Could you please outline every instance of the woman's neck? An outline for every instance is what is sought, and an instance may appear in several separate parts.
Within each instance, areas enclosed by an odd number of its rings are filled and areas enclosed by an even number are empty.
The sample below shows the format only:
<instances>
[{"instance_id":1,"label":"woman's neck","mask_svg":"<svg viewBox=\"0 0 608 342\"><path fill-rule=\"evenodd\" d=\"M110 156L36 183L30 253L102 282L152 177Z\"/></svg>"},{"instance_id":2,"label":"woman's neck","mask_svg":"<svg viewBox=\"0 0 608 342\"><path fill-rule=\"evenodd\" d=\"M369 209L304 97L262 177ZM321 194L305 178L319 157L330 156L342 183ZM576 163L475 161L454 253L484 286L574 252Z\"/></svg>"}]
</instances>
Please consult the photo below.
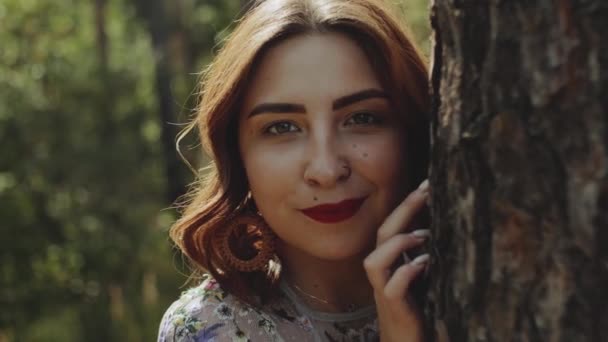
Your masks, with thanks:
<instances>
[{"instance_id":1,"label":"woman's neck","mask_svg":"<svg viewBox=\"0 0 608 342\"><path fill-rule=\"evenodd\" d=\"M363 267L363 260L367 253L344 260L328 260L320 259L293 248L280 249L282 264L282 278L311 309L328 312L345 312L374 304L373 290Z\"/></svg>"}]
</instances>

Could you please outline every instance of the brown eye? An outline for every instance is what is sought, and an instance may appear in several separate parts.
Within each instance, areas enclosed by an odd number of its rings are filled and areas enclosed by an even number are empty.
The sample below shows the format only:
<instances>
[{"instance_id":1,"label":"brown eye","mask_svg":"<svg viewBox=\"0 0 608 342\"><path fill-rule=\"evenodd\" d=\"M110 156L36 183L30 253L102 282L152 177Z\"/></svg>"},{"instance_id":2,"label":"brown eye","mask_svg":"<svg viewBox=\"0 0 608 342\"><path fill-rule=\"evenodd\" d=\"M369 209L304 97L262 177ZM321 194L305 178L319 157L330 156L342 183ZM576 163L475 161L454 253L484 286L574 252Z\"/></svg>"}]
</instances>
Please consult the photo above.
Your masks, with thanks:
<instances>
[{"instance_id":1,"label":"brown eye","mask_svg":"<svg viewBox=\"0 0 608 342\"><path fill-rule=\"evenodd\" d=\"M279 122L276 122L271 124L265 128L264 132L265 134L274 135L280 135L292 132L296 132L300 131L300 129L292 123L287 121L283 121Z\"/></svg>"},{"instance_id":2,"label":"brown eye","mask_svg":"<svg viewBox=\"0 0 608 342\"><path fill-rule=\"evenodd\" d=\"M380 117L374 113L370 112L358 112L351 115L345 123L345 125L375 125L383 123Z\"/></svg>"}]
</instances>

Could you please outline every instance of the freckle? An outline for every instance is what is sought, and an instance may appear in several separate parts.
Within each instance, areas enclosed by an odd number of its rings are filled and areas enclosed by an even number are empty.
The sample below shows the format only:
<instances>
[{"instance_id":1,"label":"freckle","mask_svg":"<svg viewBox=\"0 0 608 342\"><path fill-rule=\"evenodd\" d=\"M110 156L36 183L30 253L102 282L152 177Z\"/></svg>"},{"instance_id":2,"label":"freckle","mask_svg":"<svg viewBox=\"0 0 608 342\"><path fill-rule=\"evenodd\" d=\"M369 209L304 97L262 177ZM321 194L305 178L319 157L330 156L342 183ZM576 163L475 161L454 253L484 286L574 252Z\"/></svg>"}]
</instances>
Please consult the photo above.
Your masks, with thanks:
<instances>
[{"instance_id":1,"label":"freckle","mask_svg":"<svg viewBox=\"0 0 608 342\"><path fill-rule=\"evenodd\" d=\"M363 153L363 157L366 158L368 157L368 153Z\"/></svg>"},{"instance_id":2,"label":"freckle","mask_svg":"<svg viewBox=\"0 0 608 342\"><path fill-rule=\"evenodd\" d=\"M313 200L316 201L319 199L315 196L314 198L313 196Z\"/></svg>"},{"instance_id":3,"label":"freckle","mask_svg":"<svg viewBox=\"0 0 608 342\"><path fill-rule=\"evenodd\" d=\"M354 144L351 146L356 149L358 147L356 146L358 145Z\"/></svg>"}]
</instances>

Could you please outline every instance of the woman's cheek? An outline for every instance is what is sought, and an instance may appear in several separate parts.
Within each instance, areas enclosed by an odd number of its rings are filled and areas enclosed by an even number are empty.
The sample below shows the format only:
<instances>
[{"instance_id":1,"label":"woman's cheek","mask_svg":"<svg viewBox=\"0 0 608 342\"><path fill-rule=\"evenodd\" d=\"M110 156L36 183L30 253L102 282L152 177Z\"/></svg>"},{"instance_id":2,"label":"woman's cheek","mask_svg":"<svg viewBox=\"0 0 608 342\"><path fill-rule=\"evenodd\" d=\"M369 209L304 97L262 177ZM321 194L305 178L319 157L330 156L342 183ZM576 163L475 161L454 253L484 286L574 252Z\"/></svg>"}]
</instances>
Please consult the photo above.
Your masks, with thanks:
<instances>
[{"instance_id":1,"label":"woman's cheek","mask_svg":"<svg viewBox=\"0 0 608 342\"><path fill-rule=\"evenodd\" d=\"M404 157L405 150L397 136L390 134L385 135L371 136L365 136L352 141L350 145L351 151L351 158L358 163L367 167L373 167L379 171L390 173L390 171L399 172L404 165Z\"/></svg>"},{"instance_id":2,"label":"woman's cheek","mask_svg":"<svg viewBox=\"0 0 608 342\"><path fill-rule=\"evenodd\" d=\"M248 146L244 161L250 185L253 191L261 194L272 193L281 193L281 189L286 190L288 184L292 182L295 175L297 175L298 161L298 148L292 144L279 144L257 143L253 142Z\"/></svg>"},{"instance_id":3,"label":"woman's cheek","mask_svg":"<svg viewBox=\"0 0 608 342\"><path fill-rule=\"evenodd\" d=\"M395 135L388 135L376 137L365 137L368 139L362 139L357 143L351 144L351 155L353 166L357 168L363 177L373 184L391 207L393 203L399 202L404 194L407 179L406 170L406 163L405 146L401 143L402 139Z\"/></svg>"}]
</instances>

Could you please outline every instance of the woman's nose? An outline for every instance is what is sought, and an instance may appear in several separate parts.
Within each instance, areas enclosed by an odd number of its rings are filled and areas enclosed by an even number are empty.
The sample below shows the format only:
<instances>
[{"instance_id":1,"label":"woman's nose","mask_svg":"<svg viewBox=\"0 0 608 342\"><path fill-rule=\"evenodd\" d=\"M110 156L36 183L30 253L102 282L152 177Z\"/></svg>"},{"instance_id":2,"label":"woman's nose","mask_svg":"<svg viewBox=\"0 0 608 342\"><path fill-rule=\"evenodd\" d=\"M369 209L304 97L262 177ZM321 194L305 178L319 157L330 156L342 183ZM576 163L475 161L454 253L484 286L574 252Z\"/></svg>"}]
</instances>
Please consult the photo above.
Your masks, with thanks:
<instances>
[{"instance_id":1,"label":"woman's nose","mask_svg":"<svg viewBox=\"0 0 608 342\"><path fill-rule=\"evenodd\" d=\"M346 157L339 152L339 148L336 148L336 144L328 140L314 143L310 151L308 161L304 173L304 179L309 185L318 187L327 188L335 186L335 185L348 179L351 175L352 171Z\"/></svg>"}]
</instances>

